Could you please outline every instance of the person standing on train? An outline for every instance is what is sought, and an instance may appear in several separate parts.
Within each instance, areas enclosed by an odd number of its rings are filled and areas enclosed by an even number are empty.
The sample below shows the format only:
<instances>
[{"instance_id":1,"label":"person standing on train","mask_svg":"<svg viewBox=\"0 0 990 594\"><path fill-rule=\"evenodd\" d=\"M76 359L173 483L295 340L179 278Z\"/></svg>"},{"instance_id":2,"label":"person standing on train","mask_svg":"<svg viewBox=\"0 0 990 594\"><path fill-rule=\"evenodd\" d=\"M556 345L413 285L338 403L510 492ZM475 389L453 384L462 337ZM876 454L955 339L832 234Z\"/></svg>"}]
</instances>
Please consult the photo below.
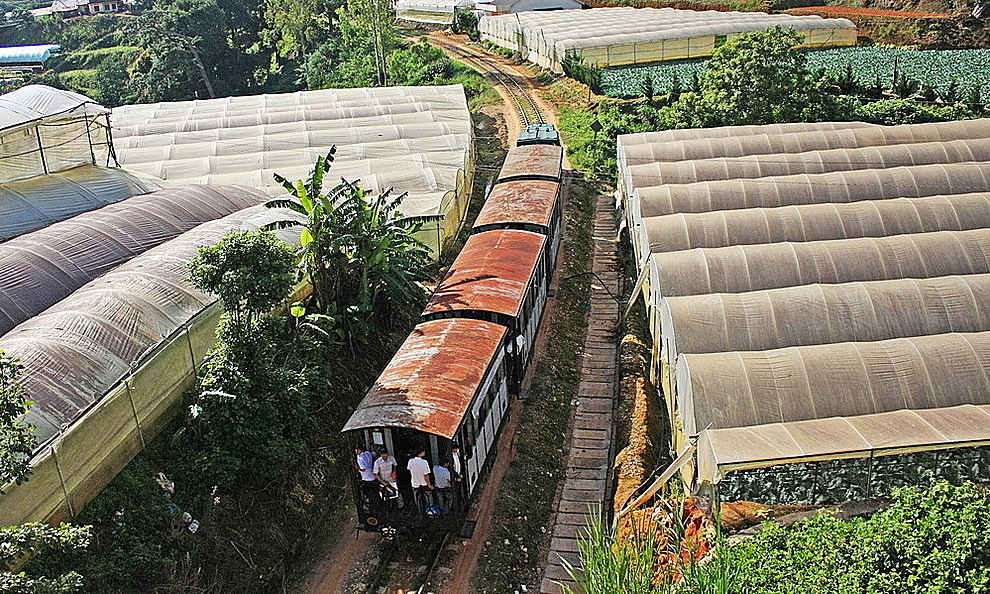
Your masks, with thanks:
<instances>
[{"instance_id":1,"label":"person standing on train","mask_svg":"<svg viewBox=\"0 0 990 594\"><path fill-rule=\"evenodd\" d=\"M374 455L369 449L362 445L358 445L355 449L356 459L356 467L359 472L361 483L361 491L371 504L375 503L378 481L374 472L374 464L375 460Z\"/></svg>"},{"instance_id":2,"label":"person standing on train","mask_svg":"<svg viewBox=\"0 0 990 594\"><path fill-rule=\"evenodd\" d=\"M434 486L439 499L439 505L441 513L447 513L450 511L451 497L451 473L449 469L450 463L446 461L441 464L434 465L432 469L434 480Z\"/></svg>"},{"instance_id":3,"label":"person standing on train","mask_svg":"<svg viewBox=\"0 0 990 594\"><path fill-rule=\"evenodd\" d=\"M426 505L431 504L431 498L430 493L434 488L431 479L429 462L426 459L426 451L422 450L408 461L407 466L411 476L411 485L413 490L414 498L420 513L424 513Z\"/></svg>"},{"instance_id":4,"label":"person standing on train","mask_svg":"<svg viewBox=\"0 0 990 594\"><path fill-rule=\"evenodd\" d=\"M396 498L396 507L399 509L403 508L404 504L397 482L396 463L387 450L383 448L379 453L379 457L375 462L373 467L375 475L380 483L384 485L388 492L388 498Z\"/></svg>"}]
</instances>

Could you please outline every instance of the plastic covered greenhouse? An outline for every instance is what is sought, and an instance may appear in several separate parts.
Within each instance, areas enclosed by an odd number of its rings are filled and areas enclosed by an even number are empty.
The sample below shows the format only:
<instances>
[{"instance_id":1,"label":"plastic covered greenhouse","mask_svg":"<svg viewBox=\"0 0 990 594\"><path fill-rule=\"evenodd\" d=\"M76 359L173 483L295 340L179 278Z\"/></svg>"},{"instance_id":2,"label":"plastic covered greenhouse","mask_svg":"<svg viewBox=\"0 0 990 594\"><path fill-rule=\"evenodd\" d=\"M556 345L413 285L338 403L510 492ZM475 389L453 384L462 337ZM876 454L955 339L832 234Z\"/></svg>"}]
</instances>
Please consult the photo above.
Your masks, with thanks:
<instances>
[{"instance_id":1,"label":"plastic covered greenhouse","mask_svg":"<svg viewBox=\"0 0 990 594\"><path fill-rule=\"evenodd\" d=\"M375 191L393 188L396 194L408 193L400 210L407 215L439 215L441 220L426 224L420 236L437 254L444 240L455 233L464 217L473 174L472 125L462 86L448 86L339 89L127 106L115 109L112 116L113 136L119 160L124 167L159 178L167 186L190 184L247 184L277 196L286 192L273 178L275 173L291 180L306 179L316 160L334 146L338 149L327 183L342 177Z\"/></svg>"},{"instance_id":2,"label":"plastic covered greenhouse","mask_svg":"<svg viewBox=\"0 0 990 594\"><path fill-rule=\"evenodd\" d=\"M28 85L0 96L0 183L58 171L86 163L105 167L115 164L107 117L110 111L84 95L41 85Z\"/></svg>"},{"instance_id":3,"label":"plastic covered greenhouse","mask_svg":"<svg viewBox=\"0 0 990 594\"><path fill-rule=\"evenodd\" d=\"M732 483L752 481L759 468L866 457L871 474L876 459L889 455L990 445L990 384L985 373L990 355L990 167L987 156L990 120L971 121L887 127L841 123L758 126L704 130L685 130L620 137L618 144L619 189L640 272L637 288L645 297L654 344L652 373L664 389L677 449L692 456L682 478L697 489L741 473Z\"/></svg>"},{"instance_id":4,"label":"plastic covered greenhouse","mask_svg":"<svg viewBox=\"0 0 990 594\"><path fill-rule=\"evenodd\" d=\"M538 11L483 17L478 25L483 39L510 50L520 52L525 59L556 72L563 72L563 62L571 55L582 58L587 65L607 67L709 56L720 44L742 33L767 30L776 27L794 30L804 36L803 46L818 47L856 45L857 28L851 21L844 19L828 19L816 16L798 16L757 12L699 11L664 8L645 8L615 7L584 10Z\"/></svg>"},{"instance_id":5,"label":"plastic covered greenhouse","mask_svg":"<svg viewBox=\"0 0 990 594\"><path fill-rule=\"evenodd\" d=\"M451 24L454 19L454 13L458 10L473 10L475 6L475 0L398 0L395 4L395 12L398 19L416 22L436 24Z\"/></svg>"},{"instance_id":6,"label":"plastic covered greenhouse","mask_svg":"<svg viewBox=\"0 0 990 594\"><path fill-rule=\"evenodd\" d=\"M59 520L73 516L153 437L179 406L181 393L191 386L202 357L215 342L215 328L220 312L214 297L203 294L187 283L187 263L201 246L215 243L232 229L250 229L295 214L258 205L204 223L138 255L93 280L0 337L0 350L21 360L26 369L21 381L34 402L26 420L36 426L37 448L33 457L31 481L8 487L0 502L0 520L9 524L32 520ZM243 188L189 189L204 201L239 195ZM278 232L283 240L298 243L299 227ZM157 231L148 227L144 238L137 229L132 229L135 242L148 241ZM51 283L54 290L62 290L58 282L42 276L38 282Z\"/></svg>"},{"instance_id":7,"label":"plastic covered greenhouse","mask_svg":"<svg viewBox=\"0 0 990 594\"><path fill-rule=\"evenodd\" d=\"M202 224L267 201L269 196L253 188L230 186L191 186L165 190L138 196L77 216L0 244L0 292L4 305L0 312L0 336L61 300L83 285L142 253Z\"/></svg>"}]
</instances>

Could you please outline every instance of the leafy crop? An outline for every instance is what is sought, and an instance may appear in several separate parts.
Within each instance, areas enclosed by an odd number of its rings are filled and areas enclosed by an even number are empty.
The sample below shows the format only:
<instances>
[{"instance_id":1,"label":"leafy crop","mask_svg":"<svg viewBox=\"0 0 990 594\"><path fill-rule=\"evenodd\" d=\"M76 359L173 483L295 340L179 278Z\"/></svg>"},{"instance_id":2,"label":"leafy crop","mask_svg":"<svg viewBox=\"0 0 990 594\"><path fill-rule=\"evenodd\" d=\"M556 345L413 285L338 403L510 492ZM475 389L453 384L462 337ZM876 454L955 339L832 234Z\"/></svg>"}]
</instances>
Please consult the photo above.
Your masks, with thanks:
<instances>
[{"instance_id":1,"label":"leafy crop","mask_svg":"<svg viewBox=\"0 0 990 594\"><path fill-rule=\"evenodd\" d=\"M963 97L974 89L979 89L984 97L990 94L990 50L938 50L922 51L883 47L852 47L808 51L808 65L812 70L821 69L831 75L842 75L850 65L853 77L858 84L865 86L874 85L878 80L888 88L893 82L895 67L900 76L917 80L943 93L953 85L958 88ZM663 63L605 69L601 76L602 91L608 96L626 98L641 97L644 77L650 75L657 93L667 93L677 80L683 88L694 73L701 70L704 60L685 60Z\"/></svg>"}]
</instances>

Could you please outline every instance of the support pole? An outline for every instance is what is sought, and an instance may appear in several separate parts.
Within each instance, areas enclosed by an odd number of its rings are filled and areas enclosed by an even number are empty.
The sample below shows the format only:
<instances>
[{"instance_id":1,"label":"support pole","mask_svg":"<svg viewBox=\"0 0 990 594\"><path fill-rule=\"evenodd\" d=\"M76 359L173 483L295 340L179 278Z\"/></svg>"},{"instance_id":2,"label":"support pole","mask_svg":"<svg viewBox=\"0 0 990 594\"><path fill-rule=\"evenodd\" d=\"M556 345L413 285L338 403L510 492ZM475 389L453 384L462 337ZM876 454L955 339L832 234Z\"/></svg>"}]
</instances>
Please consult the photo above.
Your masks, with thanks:
<instances>
[{"instance_id":1,"label":"support pole","mask_svg":"<svg viewBox=\"0 0 990 594\"><path fill-rule=\"evenodd\" d=\"M36 136L41 160L44 174L48 174L49 172L45 156L44 148L41 137L40 132L40 125L35 127Z\"/></svg>"}]
</instances>

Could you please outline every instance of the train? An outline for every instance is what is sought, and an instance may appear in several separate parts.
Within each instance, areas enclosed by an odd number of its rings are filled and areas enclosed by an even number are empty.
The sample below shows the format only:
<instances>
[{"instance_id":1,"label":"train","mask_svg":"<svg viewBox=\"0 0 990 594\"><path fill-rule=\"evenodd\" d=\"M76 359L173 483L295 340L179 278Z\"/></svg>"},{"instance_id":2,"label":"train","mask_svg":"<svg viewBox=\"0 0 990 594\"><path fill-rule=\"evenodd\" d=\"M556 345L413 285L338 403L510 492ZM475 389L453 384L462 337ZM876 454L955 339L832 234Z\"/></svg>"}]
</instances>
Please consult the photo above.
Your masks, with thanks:
<instances>
[{"instance_id":1,"label":"train","mask_svg":"<svg viewBox=\"0 0 990 594\"><path fill-rule=\"evenodd\" d=\"M453 530L464 520L484 474L496 456L495 444L508 412L510 399L519 395L546 303L563 233L562 174L563 147L553 125L528 126L508 153L463 247L427 303L421 318L341 429L354 449L353 489L358 515L358 528L370 531L414 527ZM443 466L430 475L431 486L413 489L424 477L413 478L407 467L411 458L422 457L430 469ZM424 462L413 462L420 474Z\"/></svg>"}]
</instances>

